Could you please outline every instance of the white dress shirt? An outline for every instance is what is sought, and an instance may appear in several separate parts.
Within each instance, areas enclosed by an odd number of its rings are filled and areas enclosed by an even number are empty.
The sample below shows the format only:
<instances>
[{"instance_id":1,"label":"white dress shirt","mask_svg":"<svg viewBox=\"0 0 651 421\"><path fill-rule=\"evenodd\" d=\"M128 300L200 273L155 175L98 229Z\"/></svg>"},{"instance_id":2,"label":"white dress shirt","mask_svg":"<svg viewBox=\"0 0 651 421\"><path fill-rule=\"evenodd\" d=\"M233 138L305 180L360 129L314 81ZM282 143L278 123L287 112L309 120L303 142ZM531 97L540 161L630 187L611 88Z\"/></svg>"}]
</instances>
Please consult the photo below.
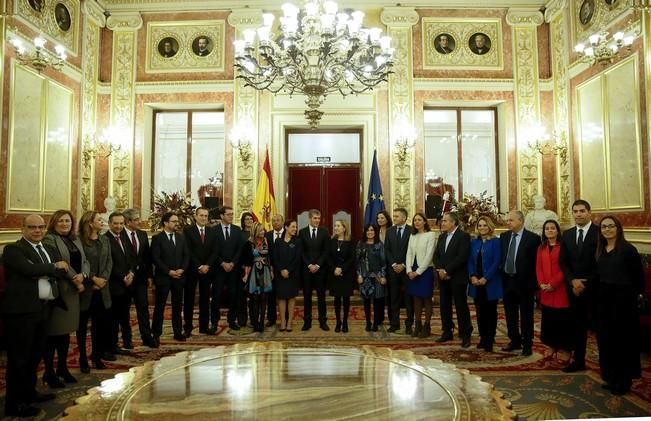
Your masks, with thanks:
<instances>
[{"instance_id":1,"label":"white dress shirt","mask_svg":"<svg viewBox=\"0 0 651 421\"><path fill-rule=\"evenodd\" d=\"M52 287L48 277L40 277L38 280L38 285L39 299L48 300L52 300L55 298L53 294ZM42 251L45 255L49 261L43 263L53 263L51 258L47 252L47 250L43 247L42 243L33 243L30 241L27 242L32 246L40 259L40 255L38 247L36 246L40 246Z\"/></svg>"}]
</instances>

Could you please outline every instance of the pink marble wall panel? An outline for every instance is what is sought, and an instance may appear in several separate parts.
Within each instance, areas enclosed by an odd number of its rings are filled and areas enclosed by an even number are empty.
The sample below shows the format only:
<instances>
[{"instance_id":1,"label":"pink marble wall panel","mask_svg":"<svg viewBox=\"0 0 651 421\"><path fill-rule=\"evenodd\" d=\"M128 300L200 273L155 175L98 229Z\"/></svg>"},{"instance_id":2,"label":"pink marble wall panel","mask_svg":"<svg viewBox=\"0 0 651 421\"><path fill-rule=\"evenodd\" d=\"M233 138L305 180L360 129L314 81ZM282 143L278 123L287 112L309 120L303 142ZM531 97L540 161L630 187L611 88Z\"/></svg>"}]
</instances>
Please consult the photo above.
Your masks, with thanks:
<instances>
[{"instance_id":1,"label":"pink marble wall panel","mask_svg":"<svg viewBox=\"0 0 651 421\"><path fill-rule=\"evenodd\" d=\"M99 71L99 80L102 82L110 83L111 81L112 64L113 32L107 28L100 28L100 48Z\"/></svg>"},{"instance_id":2,"label":"pink marble wall panel","mask_svg":"<svg viewBox=\"0 0 651 421\"><path fill-rule=\"evenodd\" d=\"M414 78L487 78L492 79L509 78L513 77L512 33L511 28L506 22L507 9L474 9L453 10L449 9L419 9L418 12L421 18L426 17L457 17L461 20L464 18L499 18L502 20L503 60L504 66L503 70L468 70L464 69L454 70L423 70L422 31L422 20L415 25L412 32L413 36L414 72Z\"/></svg>"},{"instance_id":3,"label":"pink marble wall panel","mask_svg":"<svg viewBox=\"0 0 651 421\"><path fill-rule=\"evenodd\" d=\"M550 36L550 26L547 22L542 25L538 26L537 30L538 46L538 54L539 76L542 79L549 79L552 75L551 65Z\"/></svg>"},{"instance_id":4,"label":"pink marble wall panel","mask_svg":"<svg viewBox=\"0 0 651 421\"><path fill-rule=\"evenodd\" d=\"M544 155L542 158L542 182L543 188L542 193L546 200L546 207L555 211L558 213L557 186L556 156L552 155ZM540 111L542 123L550 135L553 131L554 123L553 93L549 91L540 92L540 100L541 106Z\"/></svg>"},{"instance_id":5,"label":"pink marble wall panel","mask_svg":"<svg viewBox=\"0 0 651 421\"><path fill-rule=\"evenodd\" d=\"M94 198L95 202L94 210L104 212L105 210L103 203L106 197L109 196L109 158L99 157L95 159L94 184ZM97 132L100 133L104 129L110 126L110 117L111 97L107 94L99 94L97 97L97 104L96 108L97 118Z\"/></svg>"}]
</instances>

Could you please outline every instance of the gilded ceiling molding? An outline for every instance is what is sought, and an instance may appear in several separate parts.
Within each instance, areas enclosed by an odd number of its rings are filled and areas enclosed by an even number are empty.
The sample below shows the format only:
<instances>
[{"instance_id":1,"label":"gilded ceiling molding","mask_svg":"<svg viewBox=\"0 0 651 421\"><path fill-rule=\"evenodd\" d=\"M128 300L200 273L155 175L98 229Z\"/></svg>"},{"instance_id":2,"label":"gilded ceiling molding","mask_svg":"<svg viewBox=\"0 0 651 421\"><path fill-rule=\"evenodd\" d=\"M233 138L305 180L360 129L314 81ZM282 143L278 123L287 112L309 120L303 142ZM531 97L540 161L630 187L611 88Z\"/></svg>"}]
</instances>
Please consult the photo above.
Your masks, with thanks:
<instances>
[{"instance_id":1,"label":"gilded ceiling molding","mask_svg":"<svg viewBox=\"0 0 651 421\"><path fill-rule=\"evenodd\" d=\"M82 12L85 18L82 33L82 55L84 59L82 63L81 98L81 134L80 157L89 156L90 141L95 135L97 130L96 125L97 87L98 82L99 66L100 28L105 26L106 20L102 10L96 3L87 1L82 4ZM94 159L83 159L79 160L81 164L80 175L81 180L80 187L80 204L83 211L94 209Z\"/></svg>"},{"instance_id":2,"label":"gilded ceiling molding","mask_svg":"<svg viewBox=\"0 0 651 421\"><path fill-rule=\"evenodd\" d=\"M557 156L557 193L558 213L562 222L570 221L570 209L573 193L570 161L567 154L571 154L569 110L569 99L570 79L568 70L569 64L569 41L568 26L569 12L566 0L555 0L545 12L545 19L550 25L551 56L554 88L553 92L554 114L554 133L558 135L566 149Z\"/></svg>"},{"instance_id":3,"label":"gilded ceiling molding","mask_svg":"<svg viewBox=\"0 0 651 421\"><path fill-rule=\"evenodd\" d=\"M518 207L524 211L533 208L533 196L542 191L542 180L540 156L537 152L530 149L526 142L526 133L540 122L540 102L538 65L537 26L544 22L542 13L534 9L521 9L509 9L506 19L508 24L512 26L513 36L515 97L516 119L516 143L518 174Z\"/></svg>"},{"instance_id":4,"label":"gilded ceiling molding","mask_svg":"<svg viewBox=\"0 0 651 421\"><path fill-rule=\"evenodd\" d=\"M259 92L251 87L244 87L244 81L236 78L234 82L234 112L232 126L242 122L251 128L254 138L250 140L251 149L250 160L242 160L238 150L233 148L230 142L226 141L226 147L231 149L233 176L233 195L234 201L232 205L237 219L242 212L252 209L254 195L256 188L256 177L258 166L258 124ZM239 9L232 12L227 19L228 23L235 28L235 39L241 38L243 30L254 29L262 25L262 10L256 9Z\"/></svg>"},{"instance_id":5,"label":"gilded ceiling molding","mask_svg":"<svg viewBox=\"0 0 651 421\"><path fill-rule=\"evenodd\" d=\"M141 16L136 13L121 13L111 15L107 20L107 27L113 31L111 106L111 130L127 139L118 139L123 142L120 151L111 155L109 169L109 192L116 200L118 210L130 207L133 197L132 184L132 175L134 134L135 88L137 45L137 30L141 28L143 22Z\"/></svg>"},{"instance_id":6,"label":"gilded ceiling molding","mask_svg":"<svg viewBox=\"0 0 651 421\"><path fill-rule=\"evenodd\" d=\"M401 155L395 145L394 135L397 131L397 123L405 121L409 124L414 124L413 70L413 53L412 28L419 20L419 14L412 7L385 7L381 15L381 22L387 26L387 34L392 37L392 45L395 49L393 73L389 78L389 140L394 159L391 159L390 176L390 196L393 207L404 207L412 216L416 211L415 188L415 156L413 151L408 151L406 156ZM397 159L400 154L401 159Z\"/></svg>"}]
</instances>

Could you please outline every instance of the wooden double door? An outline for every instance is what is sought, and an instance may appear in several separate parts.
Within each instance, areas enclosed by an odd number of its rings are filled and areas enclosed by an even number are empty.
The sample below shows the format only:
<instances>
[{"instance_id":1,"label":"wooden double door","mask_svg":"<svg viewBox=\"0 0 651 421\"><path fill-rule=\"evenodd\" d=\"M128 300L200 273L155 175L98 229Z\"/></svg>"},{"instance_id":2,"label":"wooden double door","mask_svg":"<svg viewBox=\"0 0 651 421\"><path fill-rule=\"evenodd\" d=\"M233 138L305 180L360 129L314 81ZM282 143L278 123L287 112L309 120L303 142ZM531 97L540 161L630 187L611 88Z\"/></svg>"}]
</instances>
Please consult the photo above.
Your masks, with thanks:
<instances>
[{"instance_id":1,"label":"wooden double door","mask_svg":"<svg viewBox=\"0 0 651 421\"><path fill-rule=\"evenodd\" d=\"M299 221L299 228L305 227L307 211L314 208L321 211L321 225L327 227L330 233L332 234L335 217L350 220L352 239L360 239L363 221L362 214L362 190L360 182L360 165L342 165L340 166L289 166L287 217Z\"/></svg>"}]
</instances>

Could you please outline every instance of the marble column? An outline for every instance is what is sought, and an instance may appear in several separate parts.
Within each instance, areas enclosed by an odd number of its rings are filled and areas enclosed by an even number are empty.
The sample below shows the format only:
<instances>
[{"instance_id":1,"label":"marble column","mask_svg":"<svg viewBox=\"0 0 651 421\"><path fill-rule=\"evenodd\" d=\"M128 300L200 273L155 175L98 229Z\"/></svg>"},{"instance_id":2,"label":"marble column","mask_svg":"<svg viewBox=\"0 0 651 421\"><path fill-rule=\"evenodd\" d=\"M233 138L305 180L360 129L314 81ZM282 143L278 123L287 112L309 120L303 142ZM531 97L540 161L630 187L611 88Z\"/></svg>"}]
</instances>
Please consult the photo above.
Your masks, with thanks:
<instances>
[{"instance_id":1,"label":"marble column","mask_svg":"<svg viewBox=\"0 0 651 421\"><path fill-rule=\"evenodd\" d=\"M569 9L567 0L554 0L547 5L545 12L545 21L550 24L551 60L552 64L554 119L554 132L560 142L564 147L557 156L557 192L558 214L562 222L569 222L571 217L570 208L573 195L572 170L569 157L571 153L570 143L569 98L570 83L569 72Z\"/></svg>"},{"instance_id":2,"label":"marble column","mask_svg":"<svg viewBox=\"0 0 651 421\"><path fill-rule=\"evenodd\" d=\"M80 103L81 109L81 127L80 180L80 191L79 198L82 211L94 209L94 159L92 155L92 140L96 135L96 113L98 76L99 72L100 40L100 29L106 25L106 19L103 9L96 3L87 1L82 3L83 22L82 55L83 59L82 68L81 95Z\"/></svg>"},{"instance_id":3,"label":"marble column","mask_svg":"<svg viewBox=\"0 0 651 421\"><path fill-rule=\"evenodd\" d=\"M516 142L518 177L518 206L521 210L525 211L533 208L533 196L542 192L541 158L538 152L529 148L527 144L527 132L540 123L540 105L538 59L537 26L541 25L544 21L542 13L538 9L512 8L508 11L506 19L513 32L514 69L516 132Z\"/></svg>"},{"instance_id":4,"label":"marble column","mask_svg":"<svg viewBox=\"0 0 651 421\"><path fill-rule=\"evenodd\" d=\"M381 15L381 22L387 26L387 34L392 37L392 45L395 49L393 72L389 77L389 132L392 154L390 173L390 195L392 208L405 207L411 216L416 211L415 188L415 157L412 150L408 150L406 154L401 153L395 146L395 136L398 129L398 123L414 124L413 64L412 26L419 22L419 16L413 7L385 7Z\"/></svg>"},{"instance_id":5,"label":"marble column","mask_svg":"<svg viewBox=\"0 0 651 421\"><path fill-rule=\"evenodd\" d=\"M132 178L135 120L135 86L137 51L137 32L142 27L143 21L139 13L135 12L116 13L107 18L107 27L113 31L112 71L111 80L110 132L113 136L111 142L120 142L121 148L117 153L112 153L109 168L109 192L116 199L117 209L123 209L130 207L133 199Z\"/></svg>"},{"instance_id":6,"label":"marble column","mask_svg":"<svg viewBox=\"0 0 651 421\"><path fill-rule=\"evenodd\" d=\"M256 185L256 175L259 167L257 154L258 148L258 132L259 122L258 118L259 98L259 93L251 87L245 87L242 79L235 79L234 89L233 126L245 125L251 135L250 146L247 150L248 159L241 159L246 156L235 148L232 152L233 186L233 208L237 223L239 223L239 215L244 211L250 211L252 207ZM256 29L262 25L262 10L254 9L232 10L228 18L228 23L235 28L235 39L241 39L243 31L247 29ZM230 147L230 142L226 142L227 147Z\"/></svg>"}]
</instances>

